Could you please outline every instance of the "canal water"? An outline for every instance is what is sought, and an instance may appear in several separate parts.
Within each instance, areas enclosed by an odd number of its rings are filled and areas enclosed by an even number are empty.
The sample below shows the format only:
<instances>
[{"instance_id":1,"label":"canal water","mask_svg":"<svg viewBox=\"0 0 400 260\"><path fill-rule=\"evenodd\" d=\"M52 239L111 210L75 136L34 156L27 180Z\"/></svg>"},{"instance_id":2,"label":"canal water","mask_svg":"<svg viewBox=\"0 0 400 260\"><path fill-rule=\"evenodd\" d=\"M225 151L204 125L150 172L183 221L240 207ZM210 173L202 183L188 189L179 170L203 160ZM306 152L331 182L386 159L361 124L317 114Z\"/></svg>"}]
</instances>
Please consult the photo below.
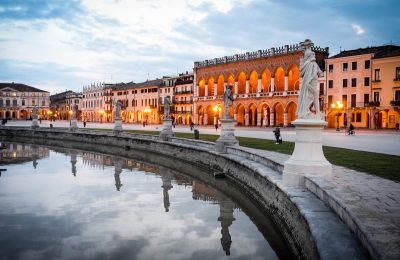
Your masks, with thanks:
<instances>
[{"instance_id":1,"label":"canal water","mask_svg":"<svg viewBox=\"0 0 400 260\"><path fill-rule=\"evenodd\" d=\"M210 180L198 178L184 169L178 170L147 162L85 151L18 143L6 143L0 153L0 168L7 171L1 171L0 180L0 259L280 259L287 259L291 257L287 246L269 219L239 192L225 180Z\"/></svg>"}]
</instances>

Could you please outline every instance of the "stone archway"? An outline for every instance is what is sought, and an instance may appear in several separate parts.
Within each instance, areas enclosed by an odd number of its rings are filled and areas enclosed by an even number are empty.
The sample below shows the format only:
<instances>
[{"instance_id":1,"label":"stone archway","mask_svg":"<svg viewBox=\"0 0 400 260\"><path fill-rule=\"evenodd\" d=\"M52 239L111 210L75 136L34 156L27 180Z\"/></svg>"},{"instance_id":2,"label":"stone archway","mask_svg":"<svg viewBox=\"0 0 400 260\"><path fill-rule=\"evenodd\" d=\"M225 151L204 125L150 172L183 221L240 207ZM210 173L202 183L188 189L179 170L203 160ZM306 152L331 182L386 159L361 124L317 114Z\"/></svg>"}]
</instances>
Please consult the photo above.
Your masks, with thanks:
<instances>
[{"instance_id":1,"label":"stone archway","mask_svg":"<svg viewBox=\"0 0 400 260\"><path fill-rule=\"evenodd\" d=\"M221 73L218 77L217 82L217 96L220 96L224 94L224 77Z\"/></svg>"},{"instance_id":2,"label":"stone archway","mask_svg":"<svg viewBox=\"0 0 400 260\"><path fill-rule=\"evenodd\" d=\"M246 126L256 126L257 124L257 106L253 103L251 103L248 107L247 111L248 119L246 123Z\"/></svg>"},{"instance_id":3,"label":"stone archway","mask_svg":"<svg viewBox=\"0 0 400 260\"><path fill-rule=\"evenodd\" d=\"M198 93L199 97L204 97L205 95L205 81L204 79L200 79L198 86Z\"/></svg>"},{"instance_id":4,"label":"stone archway","mask_svg":"<svg viewBox=\"0 0 400 260\"><path fill-rule=\"evenodd\" d=\"M277 126L283 126L284 124L284 109L283 105L279 102L274 105L274 125Z\"/></svg>"},{"instance_id":5,"label":"stone archway","mask_svg":"<svg viewBox=\"0 0 400 260\"><path fill-rule=\"evenodd\" d=\"M286 120L283 121L286 121L284 125L287 126L292 126L292 120L293 122L296 118L296 114L297 106L295 102L291 102L287 105L286 110Z\"/></svg>"},{"instance_id":6,"label":"stone archway","mask_svg":"<svg viewBox=\"0 0 400 260\"><path fill-rule=\"evenodd\" d=\"M238 94L245 94L246 92L246 74L244 72L240 72L238 76L237 85L238 83Z\"/></svg>"},{"instance_id":7,"label":"stone archway","mask_svg":"<svg viewBox=\"0 0 400 260\"><path fill-rule=\"evenodd\" d=\"M236 116L235 121L236 119L237 125L242 126L246 125L245 124L245 109L244 105L240 104L238 104L236 108L235 114Z\"/></svg>"},{"instance_id":8,"label":"stone archway","mask_svg":"<svg viewBox=\"0 0 400 260\"><path fill-rule=\"evenodd\" d=\"M278 67L275 71L274 76L274 90L277 92L283 92L284 90L284 81L285 73L283 68L282 67Z\"/></svg>"},{"instance_id":9,"label":"stone archway","mask_svg":"<svg viewBox=\"0 0 400 260\"><path fill-rule=\"evenodd\" d=\"M288 73L288 91L292 91L299 90L299 68L296 66L298 65L293 65L289 68Z\"/></svg>"},{"instance_id":10,"label":"stone archway","mask_svg":"<svg viewBox=\"0 0 400 260\"><path fill-rule=\"evenodd\" d=\"M258 91L258 75L256 71L252 71L249 78L249 93L257 93Z\"/></svg>"},{"instance_id":11,"label":"stone archway","mask_svg":"<svg viewBox=\"0 0 400 260\"><path fill-rule=\"evenodd\" d=\"M260 118L260 122L257 125L261 126L266 127L270 126L270 108L268 104L266 103L262 103L259 107L260 115L257 117Z\"/></svg>"},{"instance_id":12,"label":"stone archway","mask_svg":"<svg viewBox=\"0 0 400 260\"><path fill-rule=\"evenodd\" d=\"M262 74L261 77L262 92L266 93L269 92L270 92L271 78L271 74L269 70L267 69L265 69Z\"/></svg>"},{"instance_id":13,"label":"stone archway","mask_svg":"<svg viewBox=\"0 0 400 260\"><path fill-rule=\"evenodd\" d=\"M204 125L204 110L203 106L199 106L197 110L198 118L197 124L200 125Z\"/></svg>"}]
</instances>

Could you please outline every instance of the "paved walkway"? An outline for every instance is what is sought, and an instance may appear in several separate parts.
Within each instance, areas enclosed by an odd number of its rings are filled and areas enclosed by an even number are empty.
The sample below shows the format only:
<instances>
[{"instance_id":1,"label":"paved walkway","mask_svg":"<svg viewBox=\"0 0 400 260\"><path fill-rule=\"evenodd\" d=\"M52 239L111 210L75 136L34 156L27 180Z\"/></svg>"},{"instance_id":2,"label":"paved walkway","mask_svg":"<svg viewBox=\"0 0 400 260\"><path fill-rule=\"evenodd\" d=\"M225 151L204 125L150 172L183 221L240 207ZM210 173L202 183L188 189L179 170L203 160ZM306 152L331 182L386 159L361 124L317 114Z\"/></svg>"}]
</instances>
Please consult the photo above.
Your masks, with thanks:
<instances>
[{"instance_id":1,"label":"paved walkway","mask_svg":"<svg viewBox=\"0 0 400 260\"><path fill-rule=\"evenodd\" d=\"M339 132L336 132L335 129L325 129L322 136L323 141L323 145L365 151L396 155L400 156L400 131L392 130L356 130L356 136L346 136L343 129ZM273 129L275 128L260 128L256 127L252 128L246 127L235 127L235 136L250 137L274 140ZM162 126L160 125L147 125L146 127L136 124L123 124L123 129L132 130L161 130ZM284 141L295 141L295 132L294 128L281 128L281 134ZM96 123L88 122L86 128L99 128L112 129L115 125L111 123ZM196 128L198 128L201 134L220 134L220 127L216 132L215 127L201 126ZM7 122L7 126L30 126L31 121L20 121L12 120ZM59 121L51 122L55 127L69 127L69 121L57 120ZM189 126L178 126L172 131L191 133ZM40 125L40 126L49 127L50 122L44 119ZM83 127L83 123L78 121L78 127Z\"/></svg>"},{"instance_id":2,"label":"paved walkway","mask_svg":"<svg viewBox=\"0 0 400 260\"><path fill-rule=\"evenodd\" d=\"M318 197L333 209L336 213L350 228L368 249L375 259L400 259L400 183L337 166L333 166L333 171L332 176L325 178L311 176L306 183L306 187ZM253 149L249 148L244 148L248 151L272 160L281 165L291 156L273 152Z\"/></svg>"}]
</instances>

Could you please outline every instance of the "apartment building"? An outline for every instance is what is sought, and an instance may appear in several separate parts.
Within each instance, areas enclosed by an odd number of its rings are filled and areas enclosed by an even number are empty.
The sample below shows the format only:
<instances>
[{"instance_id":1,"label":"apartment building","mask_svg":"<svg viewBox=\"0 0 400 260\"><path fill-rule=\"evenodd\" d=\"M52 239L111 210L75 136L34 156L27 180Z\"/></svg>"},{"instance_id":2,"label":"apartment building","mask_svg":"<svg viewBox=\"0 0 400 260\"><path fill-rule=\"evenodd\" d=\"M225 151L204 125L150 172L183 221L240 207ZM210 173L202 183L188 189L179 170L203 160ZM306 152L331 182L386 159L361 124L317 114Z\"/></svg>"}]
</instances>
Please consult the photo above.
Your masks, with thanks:
<instances>
[{"instance_id":1,"label":"apartment building","mask_svg":"<svg viewBox=\"0 0 400 260\"><path fill-rule=\"evenodd\" d=\"M174 98L173 102L175 106L174 115L175 113L176 124L190 125L193 121L192 114L193 116L193 85L194 73L185 72L187 73L179 74L175 82L175 89Z\"/></svg>"}]
</instances>

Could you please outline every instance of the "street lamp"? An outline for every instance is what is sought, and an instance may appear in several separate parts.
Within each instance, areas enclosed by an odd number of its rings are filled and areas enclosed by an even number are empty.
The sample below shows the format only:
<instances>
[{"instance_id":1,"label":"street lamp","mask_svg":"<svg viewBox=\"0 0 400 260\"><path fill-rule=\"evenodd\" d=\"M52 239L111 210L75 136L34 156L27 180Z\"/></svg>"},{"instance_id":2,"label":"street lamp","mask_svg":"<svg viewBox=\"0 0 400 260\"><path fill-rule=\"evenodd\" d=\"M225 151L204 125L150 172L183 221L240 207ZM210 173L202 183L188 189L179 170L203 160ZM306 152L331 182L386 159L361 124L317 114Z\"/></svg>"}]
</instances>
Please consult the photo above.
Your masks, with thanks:
<instances>
[{"instance_id":1,"label":"street lamp","mask_svg":"<svg viewBox=\"0 0 400 260\"><path fill-rule=\"evenodd\" d=\"M99 112L101 121L100 121L102 124L102 118L104 114L104 110L101 109L97 112Z\"/></svg>"},{"instance_id":2,"label":"street lamp","mask_svg":"<svg viewBox=\"0 0 400 260\"><path fill-rule=\"evenodd\" d=\"M147 124L148 116L148 114L151 110L150 109L146 107L144 110L145 116L145 124Z\"/></svg>"},{"instance_id":3,"label":"street lamp","mask_svg":"<svg viewBox=\"0 0 400 260\"><path fill-rule=\"evenodd\" d=\"M336 103L334 103L331 105L332 109L337 110L336 115L336 120L337 126L336 131L340 131L339 126L339 116L341 115L340 111L343 107L343 105L341 101L336 101Z\"/></svg>"},{"instance_id":4,"label":"street lamp","mask_svg":"<svg viewBox=\"0 0 400 260\"><path fill-rule=\"evenodd\" d=\"M218 119L222 109L220 105L216 105L213 107L214 115L214 125L218 124Z\"/></svg>"}]
</instances>

